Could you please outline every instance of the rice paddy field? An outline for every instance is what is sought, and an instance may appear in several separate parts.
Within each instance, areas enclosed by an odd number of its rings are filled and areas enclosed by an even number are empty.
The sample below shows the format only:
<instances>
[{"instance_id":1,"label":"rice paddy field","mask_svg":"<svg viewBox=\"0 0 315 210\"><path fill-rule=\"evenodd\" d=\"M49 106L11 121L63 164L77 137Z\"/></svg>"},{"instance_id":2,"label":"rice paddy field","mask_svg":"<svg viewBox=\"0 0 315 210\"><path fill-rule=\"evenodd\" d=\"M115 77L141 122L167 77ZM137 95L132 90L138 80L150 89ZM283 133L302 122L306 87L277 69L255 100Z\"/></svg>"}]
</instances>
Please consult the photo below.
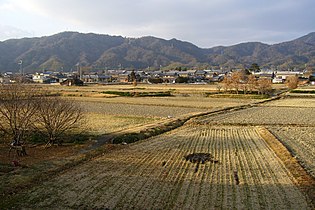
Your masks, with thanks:
<instances>
[{"instance_id":1,"label":"rice paddy field","mask_svg":"<svg viewBox=\"0 0 315 210\"><path fill-rule=\"evenodd\" d=\"M315 107L303 107L305 108L297 107L271 107L265 106L261 107L260 106L233 112L227 113L209 118L207 116L202 119L197 119L198 122L203 123L221 124L240 125L284 125L309 126L313 126L315 122Z\"/></svg>"},{"instance_id":2,"label":"rice paddy field","mask_svg":"<svg viewBox=\"0 0 315 210\"><path fill-rule=\"evenodd\" d=\"M114 149L66 170L16 194L5 207L23 209L286 209L314 209L315 199L314 163L315 159L315 98L284 98L260 104L254 104L262 99L219 98L205 97L204 92L210 91L210 86L179 87L160 86L150 86L160 92L162 88L175 89L176 95L169 97L121 97L100 95L101 89L83 88L87 95L71 96L83 109L87 118L88 131L95 134L104 134L143 125L152 124L171 118L177 118L189 114L213 111L213 113L191 119L177 129L127 145L119 145L119 149ZM224 109L249 104L250 106L238 109ZM122 85L122 87L112 87L120 90L130 88ZM87 94L98 94L93 96Z\"/></svg>"},{"instance_id":3,"label":"rice paddy field","mask_svg":"<svg viewBox=\"0 0 315 210\"><path fill-rule=\"evenodd\" d=\"M163 91L171 91L175 94L199 94L197 95L203 94L207 92L213 92L217 91L217 85L205 84L200 85L192 84L139 84L135 87L131 84L124 84L122 85L92 85L80 87L74 87L76 86L71 87L57 86L49 87L50 90L53 89L57 91L68 93L72 93L79 92L87 94L95 94L100 93L104 91L131 91L140 92L145 91L150 92L150 91L154 92Z\"/></svg>"},{"instance_id":4,"label":"rice paddy field","mask_svg":"<svg viewBox=\"0 0 315 210\"><path fill-rule=\"evenodd\" d=\"M82 165L65 172L59 176L25 192L20 198L20 204L22 208L53 209L180 209L311 209L306 198L295 184L295 179L262 138L255 127L221 127L204 125L200 126L188 125L174 131L133 144L122 150L109 153ZM195 153L210 154L214 161L206 161L203 163L186 161L185 156Z\"/></svg>"},{"instance_id":5,"label":"rice paddy field","mask_svg":"<svg viewBox=\"0 0 315 210\"><path fill-rule=\"evenodd\" d=\"M132 128L132 127L160 121L169 118L177 118L184 115L196 113L213 111L224 108L254 103L260 101L259 99L247 99L225 98L210 98L203 96L192 96L188 97L178 96L173 96L171 97L112 97L108 98L88 97L70 97L73 99L81 106L84 111L87 121L88 131L95 134L99 134L118 131L119 130Z\"/></svg>"},{"instance_id":6,"label":"rice paddy field","mask_svg":"<svg viewBox=\"0 0 315 210\"><path fill-rule=\"evenodd\" d=\"M315 178L315 127L290 127L284 126L286 127L270 127L269 130L289 149L293 156L297 158L311 175Z\"/></svg>"},{"instance_id":7,"label":"rice paddy field","mask_svg":"<svg viewBox=\"0 0 315 210\"><path fill-rule=\"evenodd\" d=\"M297 158L310 174L314 177L315 164L315 98L286 98L266 103L262 105L247 109L209 117L207 116L196 119L195 122L198 124L227 125L233 126L237 125L248 126L265 126L286 146L293 156Z\"/></svg>"}]
</instances>

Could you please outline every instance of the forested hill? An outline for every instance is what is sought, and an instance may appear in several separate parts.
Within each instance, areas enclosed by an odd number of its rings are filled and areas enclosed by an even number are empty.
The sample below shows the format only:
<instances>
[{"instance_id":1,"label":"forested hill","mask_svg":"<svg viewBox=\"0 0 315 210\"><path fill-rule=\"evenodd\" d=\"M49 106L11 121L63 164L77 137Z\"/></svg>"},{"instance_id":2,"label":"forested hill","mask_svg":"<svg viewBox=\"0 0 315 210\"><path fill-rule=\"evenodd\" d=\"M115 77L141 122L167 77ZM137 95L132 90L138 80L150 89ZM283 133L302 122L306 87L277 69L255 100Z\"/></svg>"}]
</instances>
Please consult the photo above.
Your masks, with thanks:
<instances>
[{"instance_id":1,"label":"forested hill","mask_svg":"<svg viewBox=\"0 0 315 210\"><path fill-rule=\"evenodd\" d=\"M126 38L119 36L102 35L89 33L85 34L74 32L64 32L55 35L38 38L28 38L8 40L0 43L0 72L11 71L18 71L20 67L18 63L21 59L23 67L26 72L30 72L46 70L66 70L75 69L77 65L93 67L95 69L103 69L132 68L139 69L170 66L227 66L234 67L241 64L246 66L256 62L261 66L269 66L273 65L284 68L293 67L315 66L315 34L314 32L292 41L271 45L255 42L243 43L226 47L219 46L208 49L199 48L193 44L174 39L166 40L154 37L130 38Z\"/></svg>"}]
</instances>

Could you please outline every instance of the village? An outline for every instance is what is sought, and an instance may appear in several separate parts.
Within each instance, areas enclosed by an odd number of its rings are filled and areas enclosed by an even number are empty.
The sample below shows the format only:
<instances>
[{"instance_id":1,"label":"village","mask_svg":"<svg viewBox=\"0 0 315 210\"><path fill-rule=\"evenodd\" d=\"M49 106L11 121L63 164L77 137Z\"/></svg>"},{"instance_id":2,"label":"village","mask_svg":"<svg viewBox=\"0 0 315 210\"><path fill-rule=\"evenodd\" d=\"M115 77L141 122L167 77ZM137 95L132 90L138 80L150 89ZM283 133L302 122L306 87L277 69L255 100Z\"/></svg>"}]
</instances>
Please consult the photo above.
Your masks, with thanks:
<instances>
[{"instance_id":1,"label":"village","mask_svg":"<svg viewBox=\"0 0 315 210\"><path fill-rule=\"evenodd\" d=\"M0 83L14 83L20 81L31 83L36 83L56 85L65 85L69 86L73 85L94 84L123 84L132 82L153 84L151 83L165 83L169 84L180 83L203 84L215 83L223 81L225 77L230 77L233 72L241 72L245 69L222 69L212 69L198 70L192 69L186 70L156 70L152 71L144 70L125 70L121 69L115 70L93 71L83 71L79 69L75 71L66 72L60 71L45 71L32 74L17 73L7 72L0 74ZM272 83L277 84L285 83L287 77L294 76L298 77L300 82L308 82L313 85L315 85L315 73L304 69L285 70L265 69L260 69L256 71L251 71L245 70L246 73L254 75L257 80L262 79L269 79Z\"/></svg>"}]
</instances>

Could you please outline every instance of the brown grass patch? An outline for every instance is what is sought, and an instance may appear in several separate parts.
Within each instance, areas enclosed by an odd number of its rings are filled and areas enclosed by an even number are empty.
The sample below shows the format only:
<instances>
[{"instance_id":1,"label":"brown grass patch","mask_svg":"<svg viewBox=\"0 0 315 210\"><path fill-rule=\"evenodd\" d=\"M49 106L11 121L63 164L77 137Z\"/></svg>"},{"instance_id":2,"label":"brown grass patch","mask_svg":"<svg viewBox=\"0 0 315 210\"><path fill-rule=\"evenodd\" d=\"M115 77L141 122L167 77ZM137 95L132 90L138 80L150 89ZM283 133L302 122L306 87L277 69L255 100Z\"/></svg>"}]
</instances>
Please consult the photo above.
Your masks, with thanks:
<instances>
[{"instance_id":1,"label":"brown grass patch","mask_svg":"<svg viewBox=\"0 0 315 210\"><path fill-rule=\"evenodd\" d=\"M91 142L81 145L73 145L53 146L45 149L44 146L27 146L27 156L20 157L14 156L9 157L7 152L9 148L4 144L0 144L0 197L1 195L0 204L0 208L4 207L18 199L15 195L18 193L40 184L45 181L51 179L61 173L91 159L98 157L98 156L121 148L121 145L116 145L108 144L94 150L88 150ZM17 160L20 165L18 166L13 166L12 160ZM87 150L87 153L82 151Z\"/></svg>"}]
</instances>

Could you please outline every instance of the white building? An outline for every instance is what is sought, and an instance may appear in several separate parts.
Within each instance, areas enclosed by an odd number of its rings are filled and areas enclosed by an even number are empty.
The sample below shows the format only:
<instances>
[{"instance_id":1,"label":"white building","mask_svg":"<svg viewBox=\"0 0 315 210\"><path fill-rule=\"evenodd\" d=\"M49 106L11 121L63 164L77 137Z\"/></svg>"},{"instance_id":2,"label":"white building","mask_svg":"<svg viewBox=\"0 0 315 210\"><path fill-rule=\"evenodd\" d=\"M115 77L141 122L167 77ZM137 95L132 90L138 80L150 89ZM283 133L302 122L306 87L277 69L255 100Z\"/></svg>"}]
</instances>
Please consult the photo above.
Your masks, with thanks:
<instances>
[{"instance_id":1,"label":"white building","mask_svg":"<svg viewBox=\"0 0 315 210\"><path fill-rule=\"evenodd\" d=\"M49 80L49 74L41 73L36 73L32 75L32 80L37 83L43 83L48 80Z\"/></svg>"}]
</instances>

